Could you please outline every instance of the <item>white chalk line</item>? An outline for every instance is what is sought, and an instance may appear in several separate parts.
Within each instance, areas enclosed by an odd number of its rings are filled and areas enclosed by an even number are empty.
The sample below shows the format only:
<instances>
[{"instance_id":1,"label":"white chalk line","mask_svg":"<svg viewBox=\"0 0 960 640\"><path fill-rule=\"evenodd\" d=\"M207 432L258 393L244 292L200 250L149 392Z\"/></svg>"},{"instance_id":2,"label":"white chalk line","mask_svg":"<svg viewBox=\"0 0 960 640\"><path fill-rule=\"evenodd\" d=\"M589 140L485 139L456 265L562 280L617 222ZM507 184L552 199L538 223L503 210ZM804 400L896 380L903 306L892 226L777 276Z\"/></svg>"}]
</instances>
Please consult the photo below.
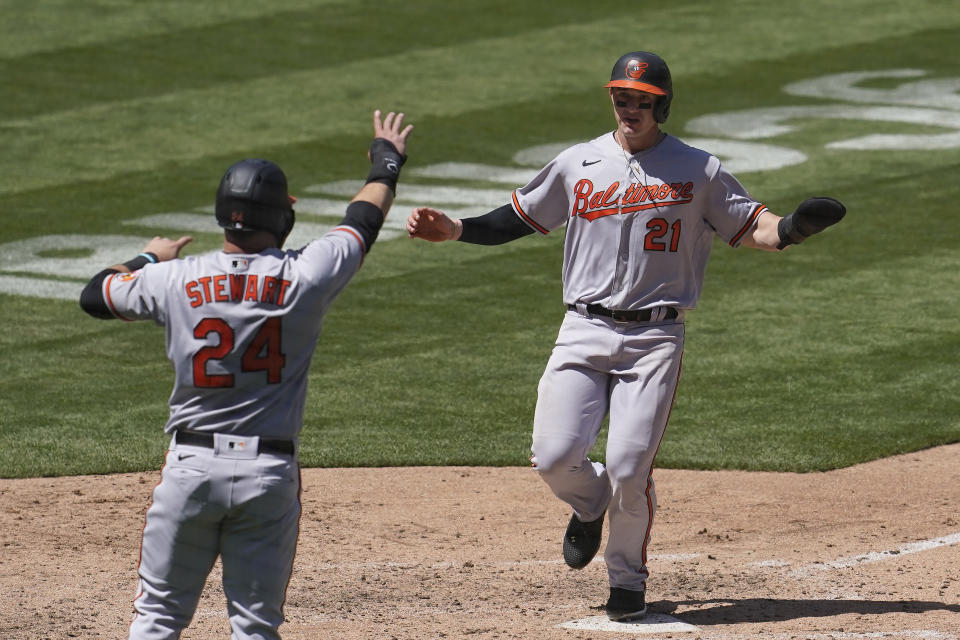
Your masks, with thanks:
<instances>
[{"instance_id":1,"label":"white chalk line","mask_svg":"<svg viewBox=\"0 0 960 640\"><path fill-rule=\"evenodd\" d=\"M700 628L666 614L652 613L640 621L629 623L612 622L603 616L594 616L562 623L557 627L574 630L611 631L625 634L646 635L665 633L682 633L700 631ZM434 570L456 568L515 567L557 565L564 564L560 559L486 562L480 561L448 561L425 564L418 562L368 562L299 564L304 568L319 570L372 570L411 569ZM946 536L907 544L891 551L873 552L840 558L832 561L807 564L788 573L793 577L801 578L814 572L842 569L895 558L960 543L960 531ZM764 638L789 640L801 637L805 640L873 640L914 638L918 640L960 640L956 635L934 630L920 629L861 633L845 632L828 632L806 633L799 637L796 633L768 634ZM650 562L680 562L703 557L700 553L651 555ZM792 563L777 559L752 562L751 567L787 568ZM200 609L197 614L203 616L222 616L224 612L211 609ZM756 640L752 635L724 635L725 640ZM591 562L603 562L603 557L599 556Z\"/></svg>"},{"instance_id":2,"label":"white chalk line","mask_svg":"<svg viewBox=\"0 0 960 640\"><path fill-rule=\"evenodd\" d=\"M313 569L332 570L367 569L414 569L419 568L428 570L464 567L493 567L498 568L532 566L561 565L565 563L559 559L546 560L500 561L491 562L470 560L458 561L445 561L426 564L414 561L406 562L362 562L340 563L321 563L305 565ZM649 557L649 561L664 562L678 562L699 558L702 554L692 553L690 554L671 554L653 555ZM591 563L603 563L603 556L597 556Z\"/></svg>"},{"instance_id":3,"label":"white chalk line","mask_svg":"<svg viewBox=\"0 0 960 640\"><path fill-rule=\"evenodd\" d=\"M814 572L841 569L897 558L902 556L931 550L941 547L954 545L960 543L960 532L933 539L924 540L904 545L894 550L879 552L872 552L841 558L828 562L818 562L799 567L789 573L795 577L803 577Z\"/></svg>"},{"instance_id":4,"label":"white chalk line","mask_svg":"<svg viewBox=\"0 0 960 640\"><path fill-rule=\"evenodd\" d=\"M871 552L840 558L826 562L816 562L801 566L789 572L790 576L802 578L814 572L842 569L870 563L893 559L903 556L953 545L960 543L960 531L946 536L907 544L896 549L880 552ZM317 569L332 570L346 569L409 568L440 569L465 566L476 566L511 567L557 565L563 564L561 559L535 560L489 562L468 560L439 562L426 565L417 561L405 562L365 562L343 563L321 563L310 566ZM650 555L649 561L666 563L687 561L703 557L701 553L682 553ZM769 559L750 563L750 566L769 568L786 568L792 565L789 561L777 559ZM599 556L591 562L596 563L603 562L603 557Z\"/></svg>"}]
</instances>

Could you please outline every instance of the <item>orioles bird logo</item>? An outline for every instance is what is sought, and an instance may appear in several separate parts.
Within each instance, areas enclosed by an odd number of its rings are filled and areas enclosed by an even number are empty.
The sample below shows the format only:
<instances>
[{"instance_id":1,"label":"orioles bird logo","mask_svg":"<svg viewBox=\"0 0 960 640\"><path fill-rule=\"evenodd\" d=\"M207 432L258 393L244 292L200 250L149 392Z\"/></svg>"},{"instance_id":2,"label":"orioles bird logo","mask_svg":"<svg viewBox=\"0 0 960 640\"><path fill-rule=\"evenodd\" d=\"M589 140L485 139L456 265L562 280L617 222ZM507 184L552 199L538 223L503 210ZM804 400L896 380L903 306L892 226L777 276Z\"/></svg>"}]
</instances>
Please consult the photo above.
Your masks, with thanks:
<instances>
[{"instance_id":1,"label":"orioles bird logo","mask_svg":"<svg viewBox=\"0 0 960 640\"><path fill-rule=\"evenodd\" d=\"M625 73L627 77L635 80L640 78L648 68L648 63L640 61L632 58L626 65Z\"/></svg>"},{"instance_id":2,"label":"orioles bird logo","mask_svg":"<svg viewBox=\"0 0 960 640\"><path fill-rule=\"evenodd\" d=\"M242 212L238 211L231 212L231 222L235 225L242 225L244 221L244 217Z\"/></svg>"}]
</instances>

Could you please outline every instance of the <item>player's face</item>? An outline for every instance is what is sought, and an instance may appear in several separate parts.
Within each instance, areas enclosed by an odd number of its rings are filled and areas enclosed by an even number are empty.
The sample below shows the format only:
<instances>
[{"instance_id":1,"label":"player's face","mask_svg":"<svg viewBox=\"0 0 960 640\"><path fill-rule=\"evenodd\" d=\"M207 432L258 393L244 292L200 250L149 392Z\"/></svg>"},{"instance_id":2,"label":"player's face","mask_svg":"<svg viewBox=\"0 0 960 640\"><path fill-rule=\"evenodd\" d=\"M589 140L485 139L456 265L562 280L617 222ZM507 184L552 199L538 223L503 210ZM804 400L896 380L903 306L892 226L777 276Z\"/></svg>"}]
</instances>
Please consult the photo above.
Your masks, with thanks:
<instances>
[{"instance_id":1,"label":"player's face","mask_svg":"<svg viewBox=\"0 0 960 640\"><path fill-rule=\"evenodd\" d=\"M653 116L653 106L657 98L654 94L632 89L620 88L611 88L610 93L618 126L623 135L628 138L642 136L657 128L657 124Z\"/></svg>"}]
</instances>

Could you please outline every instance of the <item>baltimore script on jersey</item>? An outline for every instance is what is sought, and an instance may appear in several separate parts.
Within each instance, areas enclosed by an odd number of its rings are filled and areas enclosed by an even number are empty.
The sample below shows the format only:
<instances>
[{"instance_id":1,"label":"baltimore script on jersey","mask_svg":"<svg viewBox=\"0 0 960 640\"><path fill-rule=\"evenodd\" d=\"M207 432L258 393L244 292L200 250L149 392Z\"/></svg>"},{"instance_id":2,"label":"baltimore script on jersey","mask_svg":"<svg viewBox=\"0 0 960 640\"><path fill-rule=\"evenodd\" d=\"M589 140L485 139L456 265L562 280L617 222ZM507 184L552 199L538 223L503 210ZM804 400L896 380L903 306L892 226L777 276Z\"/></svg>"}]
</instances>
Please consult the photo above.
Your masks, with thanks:
<instances>
[{"instance_id":1,"label":"baltimore script on jersey","mask_svg":"<svg viewBox=\"0 0 960 640\"><path fill-rule=\"evenodd\" d=\"M588 179L580 179L573 188L574 204L571 215L577 215L591 221L603 216L617 214L628 214L655 208L690 203L693 198L694 183L690 181L682 183L644 185L636 183L629 184L623 193L622 202L619 193L621 183L617 180L605 188L595 189L592 181Z\"/></svg>"}]
</instances>

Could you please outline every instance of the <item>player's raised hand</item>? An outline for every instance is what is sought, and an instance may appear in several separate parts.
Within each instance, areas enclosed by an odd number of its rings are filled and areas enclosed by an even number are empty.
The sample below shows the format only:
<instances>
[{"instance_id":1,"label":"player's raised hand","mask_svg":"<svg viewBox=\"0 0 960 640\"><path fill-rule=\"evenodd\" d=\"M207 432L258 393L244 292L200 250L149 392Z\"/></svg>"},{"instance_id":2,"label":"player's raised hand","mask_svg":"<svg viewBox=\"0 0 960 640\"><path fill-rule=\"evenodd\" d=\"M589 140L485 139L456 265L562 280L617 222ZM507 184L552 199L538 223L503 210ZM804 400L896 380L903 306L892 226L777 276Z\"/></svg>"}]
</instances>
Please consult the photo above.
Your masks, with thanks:
<instances>
[{"instance_id":1,"label":"player's raised hand","mask_svg":"<svg viewBox=\"0 0 960 640\"><path fill-rule=\"evenodd\" d=\"M406 226L409 238L420 238L432 242L440 242L458 239L462 229L458 221L453 220L440 210L427 207L420 207L414 209L408 218Z\"/></svg>"},{"instance_id":2,"label":"player's raised hand","mask_svg":"<svg viewBox=\"0 0 960 640\"><path fill-rule=\"evenodd\" d=\"M183 236L176 240L164 237L156 236L150 240L144 249L145 253L149 252L155 254L160 262L176 259L184 246L194 239L188 236Z\"/></svg>"},{"instance_id":3,"label":"player's raised hand","mask_svg":"<svg viewBox=\"0 0 960 640\"><path fill-rule=\"evenodd\" d=\"M381 110L376 110L373 115L374 137L385 139L395 146L397 151L402 155L405 155L405 147L406 141L413 129L413 125L403 126L405 114L401 113L390 112L381 120Z\"/></svg>"}]
</instances>

